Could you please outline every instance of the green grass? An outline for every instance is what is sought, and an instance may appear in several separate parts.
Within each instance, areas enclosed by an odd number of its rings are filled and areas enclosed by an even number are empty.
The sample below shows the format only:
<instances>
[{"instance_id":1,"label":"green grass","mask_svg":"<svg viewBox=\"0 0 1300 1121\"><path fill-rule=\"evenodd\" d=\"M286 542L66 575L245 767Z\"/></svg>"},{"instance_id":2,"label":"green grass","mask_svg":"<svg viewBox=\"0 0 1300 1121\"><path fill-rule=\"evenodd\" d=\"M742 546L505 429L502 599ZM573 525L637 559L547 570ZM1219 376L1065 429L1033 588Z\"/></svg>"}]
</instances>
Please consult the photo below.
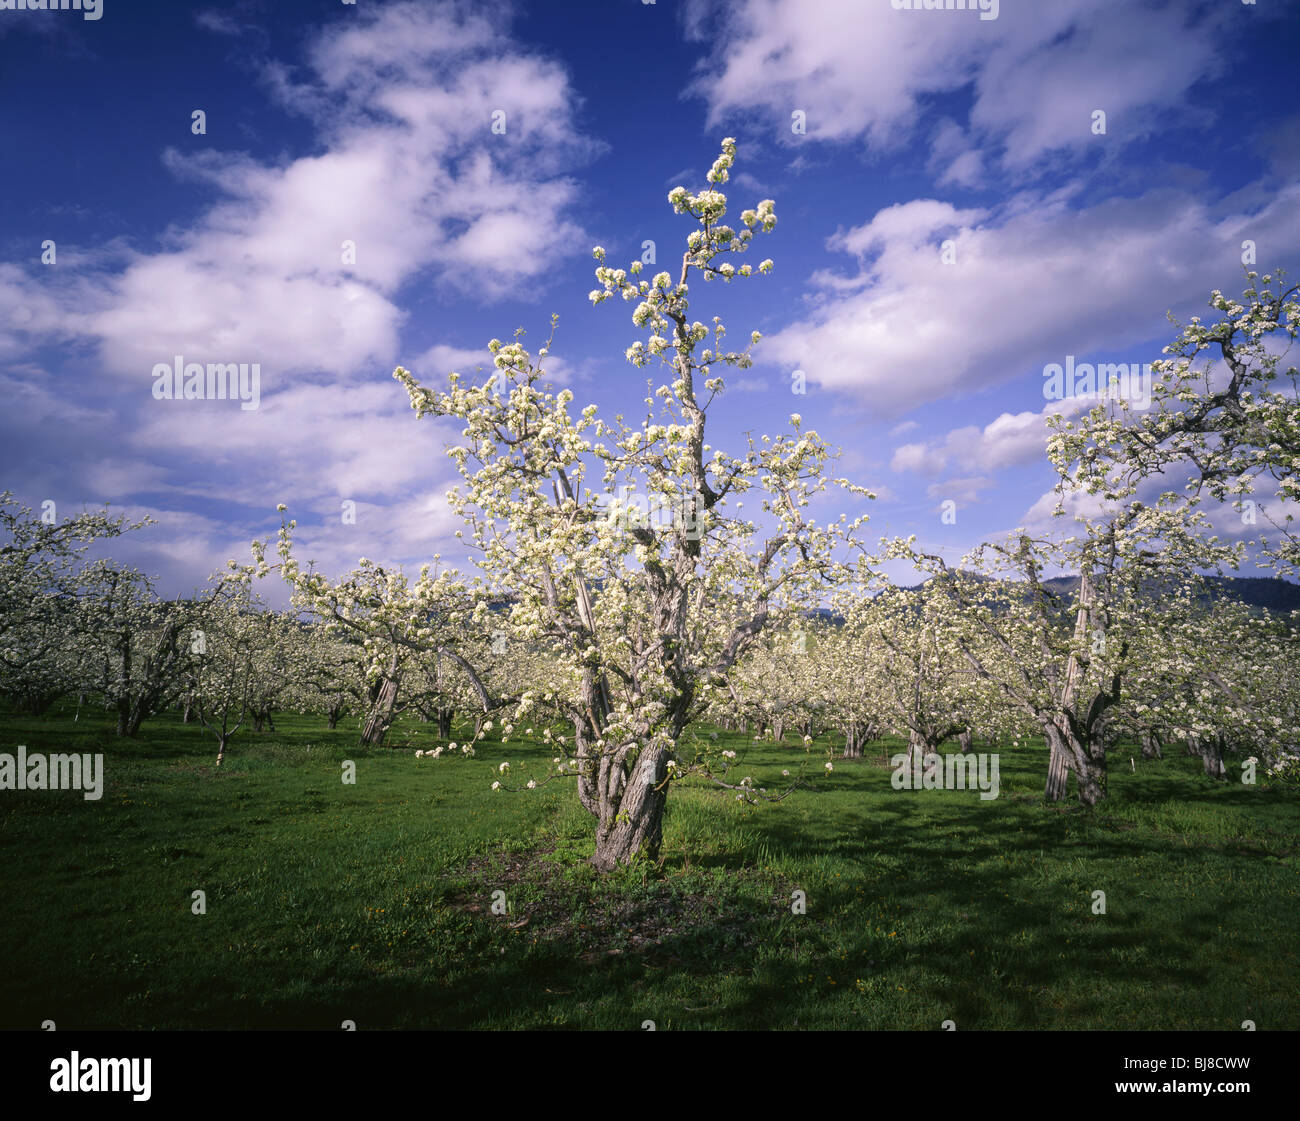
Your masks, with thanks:
<instances>
[{"instance_id":1,"label":"green grass","mask_svg":"<svg viewBox=\"0 0 1300 1121\"><path fill-rule=\"evenodd\" d=\"M536 744L481 744L477 759L414 760L412 749L434 743L429 725L398 724L394 749L358 750L355 726L330 732L315 718L281 716L277 732L239 734L218 773L211 741L170 715L146 724L139 742L117 740L100 712L0 721L0 751L103 751L107 777L103 800L86 802L78 792L0 792L0 929L8 955L0 990L2 1028L235 1028L470 1028L671 1029L704 1028L933 1029L951 1018L959 1029L1219 1029L1300 1027L1296 794L1290 791L1209 782L1192 758L1130 763L1127 747L1114 754L1108 800L1094 812L1041 802L1045 757L1041 744L1001 752L1001 797L982 802L974 792L895 791L877 760L838 761L828 777L814 749L808 788L773 806L745 807L717 790L673 788L661 864L598 879L586 865L592 832L569 781L515 794L489 791L500 760L512 761L512 784L544 770L550 751ZM782 767L797 769L805 753L722 733L757 786L779 787ZM341 783L341 760L357 761L357 785ZM504 890L509 913L491 914L491 891ZM806 892L807 914L791 914L792 890ZM191 914L193 890L206 891L207 914ZM1092 892L1106 892L1106 915L1092 914Z\"/></svg>"}]
</instances>

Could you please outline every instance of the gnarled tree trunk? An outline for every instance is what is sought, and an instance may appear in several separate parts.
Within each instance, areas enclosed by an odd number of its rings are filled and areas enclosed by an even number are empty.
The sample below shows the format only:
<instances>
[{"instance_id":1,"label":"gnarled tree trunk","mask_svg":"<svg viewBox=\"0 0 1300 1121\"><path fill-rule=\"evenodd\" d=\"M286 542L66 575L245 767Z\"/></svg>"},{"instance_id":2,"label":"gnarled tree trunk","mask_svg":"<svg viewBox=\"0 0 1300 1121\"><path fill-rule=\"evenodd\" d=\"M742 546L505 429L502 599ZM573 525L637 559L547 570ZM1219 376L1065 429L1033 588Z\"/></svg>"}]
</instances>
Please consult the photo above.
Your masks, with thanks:
<instances>
[{"instance_id":1,"label":"gnarled tree trunk","mask_svg":"<svg viewBox=\"0 0 1300 1121\"><path fill-rule=\"evenodd\" d=\"M1048 723L1045 727L1045 733L1049 749L1049 764L1045 792L1045 796L1048 801L1061 801L1066 797L1069 767L1068 752L1055 725Z\"/></svg>"},{"instance_id":2,"label":"gnarled tree trunk","mask_svg":"<svg viewBox=\"0 0 1300 1121\"><path fill-rule=\"evenodd\" d=\"M1099 737L1084 738L1069 720L1060 723L1050 722L1044 728L1051 750L1051 755L1046 793L1048 800L1059 800L1064 796L1067 770L1075 773L1079 800L1085 805L1094 806L1104 799L1106 792L1107 766L1105 742Z\"/></svg>"},{"instance_id":3,"label":"gnarled tree trunk","mask_svg":"<svg viewBox=\"0 0 1300 1121\"><path fill-rule=\"evenodd\" d=\"M599 870L608 871L619 865L627 865L639 856L651 861L657 860L662 838L662 826L667 797L667 785L664 781L668 752L658 747L632 748L628 747L602 759L602 811L597 825L596 850L591 863ZM636 761L627 767L626 756L636 751Z\"/></svg>"},{"instance_id":4,"label":"gnarled tree trunk","mask_svg":"<svg viewBox=\"0 0 1300 1121\"><path fill-rule=\"evenodd\" d=\"M370 746L382 744L390 727L397 698L399 683L397 677L385 677L379 688L364 725L359 742L361 746Z\"/></svg>"},{"instance_id":5,"label":"gnarled tree trunk","mask_svg":"<svg viewBox=\"0 0 1300 1121\"><path fill-rule=\"evenodd\" d=\"M579 797L584 808L596 818L596 847L590 863L602 873L640 858L657 861L662 838L662 827L668 787L666 775L669 752L663 747L627 743L613 749L597 746L610 709L606 684L592 670L584 670L580 693L581 710L574 713L575 749L579 774Z\"/></svg>"}]
</instances>

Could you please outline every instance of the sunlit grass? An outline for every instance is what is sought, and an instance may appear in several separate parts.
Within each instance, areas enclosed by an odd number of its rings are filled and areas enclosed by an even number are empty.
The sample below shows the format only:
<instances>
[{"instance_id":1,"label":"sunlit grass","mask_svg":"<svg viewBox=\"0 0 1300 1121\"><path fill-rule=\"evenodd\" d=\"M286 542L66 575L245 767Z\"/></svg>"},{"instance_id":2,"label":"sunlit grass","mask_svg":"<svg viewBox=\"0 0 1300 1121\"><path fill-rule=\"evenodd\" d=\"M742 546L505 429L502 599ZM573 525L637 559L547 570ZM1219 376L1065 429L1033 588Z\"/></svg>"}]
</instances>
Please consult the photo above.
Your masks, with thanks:
<instances>
[{"instance_id":1,"label":"sunlit grass","mask_svg":"<svg viewBox=\"0 0 1300 1121\"><path fill-rule=\"evenodd\" d=\"M719 741L738 752L736 772L773 791L806 760L809 785L777 805L748 806L703 785L673 789L661 863L601 879L587 867L592 831L569 780L518 794L490 791L500 761L512 761L512 781L544 773L551 751L533 743L483 743L476 758L414 759L414 748L434 744L431 726L401 722L392 735L401 749L358 750L355 725L330 732L316 718L279 716L277 732L239 734L219 772L211 741L170 715L145 725L140 742L118 741L102 714L85 708L39 720L5 719L0 749L104 751L107 777L103 800L89 803L76 792L0 792L0 845L8 967L0 984L0 1022L4 1027L183 1028L413 1027L629 1029L772 1027L936 1029L949 1018L961 1028L1236 1029L1248 1018L1262 1029L1300 1028L1296 796L1202 777L1199 760L1130 761L1127 747L1115 752L1108 798L1095 812L1040 801L1045 758L1041 744L1001 751L1001 797L983 802L974 791L894 791L880 744L824 773L825 744L781 747L722 732ZM608 918L623 913L676 915L648 948ZM510 859L525 871L507 890L508 915L491 914L494 868ZM570 924L560 939L538 930L547 900ZM342 761L357 762L357 784L341 783ZM205 891L207 914L191 914L192 891ZM792 890L806 893L807 914L791 913ZM1093 914L1095 891L1105 891L1106 914Z\"/></svg>"}]
</instances>

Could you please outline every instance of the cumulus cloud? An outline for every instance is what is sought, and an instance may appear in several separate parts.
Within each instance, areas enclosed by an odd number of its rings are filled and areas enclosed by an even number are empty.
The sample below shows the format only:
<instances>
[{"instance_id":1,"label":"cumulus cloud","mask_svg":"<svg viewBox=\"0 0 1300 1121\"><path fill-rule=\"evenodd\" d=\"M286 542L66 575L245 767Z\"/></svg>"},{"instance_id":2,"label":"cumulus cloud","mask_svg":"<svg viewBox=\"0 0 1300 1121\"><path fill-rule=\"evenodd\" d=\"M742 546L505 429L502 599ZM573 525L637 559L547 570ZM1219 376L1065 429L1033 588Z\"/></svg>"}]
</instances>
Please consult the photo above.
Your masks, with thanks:
<instances>
[{"instance_id":1,"label":"cumulus cloud","mask_svg":"<svg viewBox=\"0 0 1300 1121\"><path fill-rule=\"evenodd\" d=\"M895 11L890 3L863 4L858 0L745 0L725 6L718 0L693 0L687 30L714 45L693 88L708 104L711 126L758 107L787 123L796 108L807 113L807 137L838 141L864 139L872 146L888 148L908 137L933 96L971 89L970 123L979 147L996 148L1003 166L1024 170L1047 153L1080 152L1098 140L1091 132L1091 112L1102 107L1109 116L1107 139L1113 148L1150 134L1163 111L1181 107L1192 85L1222 69L1221 47L1234 27L1229 9L1203 2L1179 4L1125 0L1001 0L997 19L985 20L975 11ZM970 183L980 174L979 161L965 142L963 153L951 153L945 178ZM943 131L935 137L936 151L955 139ZM1150 44L1159 42L1168 48L1153 54Z\"/></svg>"},{"instance_id":2,"label":"cumulus cloud","mask_svg":"<svg viewBox=\"0 0 1300 1121\"><path fill-rule=\"evenodd\" d=\"M20 349L40 332L59 328L97 342L104 367L122 377L145 378L154 364L173 360L258 362L278 386L301 374L351 374L368 365L393 363L404 314L395 296L417 274L494 299L514 291L589 240L571 216L578 190L563 172L592 152L572 123L573 95L561 66L524 52L492 22L445 4L394 4L359 14L356 26L326 29L311 43L301 77L280 66L267 67L267 86L283 105L314 120L322 150L272 164L233 151L162 152L164 169L218 193L219 200L190 227L168 230L162 251L135 253L123 269L83 276L77 289L49 289L7 267L0 288L22 288L8 322L0 324L0 355ZM493 113L504 113L505 135L492 134Z\"/></svg>"},{"instance_id":3,"label":"cumulus cloud","mask_svg":"<svg viewBox=\"0 0 1300 1121\"><path fill-rule=\"evenodd\" d=\"M991 473L1005 468L1044 461L1048 432L1046 417L1054 413L1079 411L1084 405L1077 401L1049 402L1040 412L1003 413L985 426L963 426L929 441L902 445L895 450L890 463L891 471L937 475L952 466L958 469Z\"/></svg>"},{"instance_id":4,"label":"cumulus cloud","mask_svg":"<svg viewBox=\"0 0 1300 1121\"><path fill-rule=\"evenodd\" d=\"M280 502L315 502L327 494L336 500L366 497L396 499L438 470L450 481L454 472L440 452L456 431L451 422L416 419L397 383L381 379L365 384L300 385L264 396L258 410L243 411L224 402L154 401L128 439L142 455L161 447L187 459L202 459L218 467L193 492L245 505L272 508Z\"/></svg>"},{"instance_id":5,"label":"cumulus cloud","mask_svg":"<svg viewBox=\"0 0 1300 1121\"><path fill-rule=\"evenodd\" d=\"M479 370L489 373L494 369L492 357L486 347L479 349L456 347L444 344L437 344L420 354L407 368L418 376L432 380L453 372L461 373L466 376Z\"/></svg>"},{"instance_id":6,"label":"cumulus cloud","mask_svg":"<svg viewBox=\"0 0 1300 1121\"><path fill-rule=\"evenodd\" d=\"M964 130L952 120L944 119L933 134L928 169L936 178L936 186L973 187L979 185L985 177L985 156L972 142Z\"/></svg>"},{"instance_id":7,"label":"cumulus cloud","mask_svg":"<svg viewBox=\"0 0 1300 1121\"><path fill-rule=\"evenodd\" d=\"M1247 238L1267 247L1274 260L1283 260L1300 249L1300 232L1292 218L1300 199L1300 184L1291 183L1254 206L1229 212L1180 190L1161 187L1134 198L1114 198L1083 207L1072 206L1078 188L1072 184L1052 193L1020 192L994 211L963 209L929 198L884 208L865 224L837 233L828 244L857 258L857 271L845 275L815 274L820 289L808 316L767 337L762 358L799 366L818 385L856 395L886 417L928 402L962 396L1020 379L1041 388L1043 365L1144 344L1172 333L1164 313L1170 308L1203 307L1211 289L1232 290L1224 277L1241 276L1241 244ZM1144 363L1159 357L1158 347L1115 359ZM944 263L941 245L950 240L955 263Z\"/></svg>"},{"instance_id":8,"label":"cumulus cloud","mask_svg":"<svg viewBox=\"0 0 1300 1121\"><path fill-rule=\"evenodd\" d=\"M160 169L207 200L194 217L160 230L148 250L117 237L101 246L59 248L59 270L0 264L0 356L8 398L20 400L27 422L13 451L41 439L46 466L27 470L25 485L70 499L109 499L118 507L145 500L168 529L123 541L115 557L164 569L175 588L224 560L234 542L245 555L249 537L281 500L321 522L317 541L334 567L354 565L357 556L423 558L455 528L442 494L457 477L442 452L456 430L450 422L416 419L390 373L400 358L430 382L456 367L492 366L487 352L439 342L412 360L400 350L412 282L487 302L523 295L558 260L587 251L592 241L578 221L579 187L569 176L598 150L574 124L576 98L564 66L524 47L509 34L509 13L477 14L461 3L398 3L364 6L311 34L297 63L258 62L261 89L275 107L306 119L312 136L300 150L274 160L211 147L207 140L159 152ZM227 401L154 401L152 368L179 355L187 362L259 364L261 407L245 411ZM202 30L227 37L257 32L241 13L199 13ZM342 499L355 501L368 534L365 546L338 519ZM36 358L52 346L76 357L62 374L40 370ZM454 326L434 318L420 325L426 337L451 337ZM165 504L228 512L224 522L179 510L155 510ZM547 364L554 382L572 373L558 356ZM176 536L166 548L148 542Z\"/></svg>"},{"instance_id":9,"label":"cumulus cloud","mask_svg":"<svg viewBox=\"0 0 1300 1121\"><path fill-rule=\"evenodd\" d=\"M464 524L447 503L443 489L420 489L394 502L374 503L356 501L354 522L344 522L337 502L288 509L290 518L309 510L318 516L309 523L304 520L295 532L295 553L315 560L317 570L338 576L354 568L362 555L389 569L403 568L414 574L422 563L456 569L474 576L475 570L468 562L469 551L452 536Z\"/></svg>"}]
</instances>

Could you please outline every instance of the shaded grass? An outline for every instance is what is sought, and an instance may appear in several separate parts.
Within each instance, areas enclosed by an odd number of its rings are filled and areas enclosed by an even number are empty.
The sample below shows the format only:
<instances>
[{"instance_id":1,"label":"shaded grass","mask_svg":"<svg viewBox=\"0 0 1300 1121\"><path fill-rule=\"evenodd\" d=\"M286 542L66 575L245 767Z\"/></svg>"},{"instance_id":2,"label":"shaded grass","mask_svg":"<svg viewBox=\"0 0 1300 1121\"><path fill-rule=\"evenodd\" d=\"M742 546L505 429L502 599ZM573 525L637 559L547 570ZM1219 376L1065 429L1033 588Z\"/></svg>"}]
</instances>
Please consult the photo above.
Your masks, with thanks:
<instances>
[{"instance_id":1,"label":"shaded grass","mask_svg":"<svg viewBox=\"0 0 1300 1121\"><path fill-rule=\"evenodd\" d=\"M119 741L100 712L0 722L0 751L103 751L107 778L103 800L89 803L76 792L0 792L0 926L11 962L0 983L0 1026L77 1028L337 1028L348 1018L360 1027L639 1029L765 1027L931 1029L952 1018L960 1029L1219 1029L1300 1027L1296 795L1287 791L1205 780L1196 759L1128 762L1128 749L1115 752L1108 800L1094 812L1041 802L1045 749L1035 744L1001 752L1001 797L984 802L972 791L895 791L878 760L838 760L828 776L818 755L720 733L739 754L736 772L772 789L807 760L809 784L778 805L740 805L724 792L687 785L672 791L661 864L598 878L584 862L592 849L590 825L568 781L517 794L489 791L500 760L512 761L512 783L543 774L550 752L540 744L484 744L475 759L414 760L413 748L435 743L430 726L400 722L392 749L358 750L355 726L330 732L316 718L281 716L277 732L239 735L219 773L211 741L169 715L145 725L139 742ZM357 762L357 784L341 783L343 760ZM192 891L205 891L207 914L192 914ZM806 893L807 914L791 913L794 890ZM504 891L506 914L492 914L492 891ZM1093 892L1105 891L1106 914L1093 914Z\"/></svg>"}]
</instances>

